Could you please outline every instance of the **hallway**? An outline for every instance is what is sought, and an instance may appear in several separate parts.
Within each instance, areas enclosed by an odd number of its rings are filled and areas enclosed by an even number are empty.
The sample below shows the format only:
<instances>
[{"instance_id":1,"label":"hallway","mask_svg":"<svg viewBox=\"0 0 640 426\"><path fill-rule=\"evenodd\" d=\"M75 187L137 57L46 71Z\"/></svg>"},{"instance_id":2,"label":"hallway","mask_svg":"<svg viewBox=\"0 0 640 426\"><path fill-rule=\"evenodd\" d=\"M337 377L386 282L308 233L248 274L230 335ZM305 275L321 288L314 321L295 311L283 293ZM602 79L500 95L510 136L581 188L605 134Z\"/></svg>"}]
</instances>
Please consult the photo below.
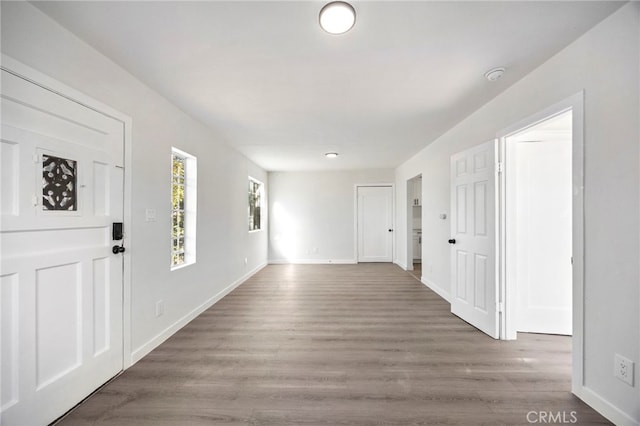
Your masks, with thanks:
<instances>
[{"instance_id":1,"label":"hallway","mask_svg":"<svg viewBox=\"0 0 640 426\"><path fill-rule=\"evenodd\" d=\"M579 424L610 424L607 420L570 394L571 338L559 336L521 334L517 341L495 341L448 312L450 305L394 264L361 264L357 265L272 265L265 268L70 413L60 424L141 425L341 425L526 424L541 412L574 414Z\"/></svg>"}]
</instances>

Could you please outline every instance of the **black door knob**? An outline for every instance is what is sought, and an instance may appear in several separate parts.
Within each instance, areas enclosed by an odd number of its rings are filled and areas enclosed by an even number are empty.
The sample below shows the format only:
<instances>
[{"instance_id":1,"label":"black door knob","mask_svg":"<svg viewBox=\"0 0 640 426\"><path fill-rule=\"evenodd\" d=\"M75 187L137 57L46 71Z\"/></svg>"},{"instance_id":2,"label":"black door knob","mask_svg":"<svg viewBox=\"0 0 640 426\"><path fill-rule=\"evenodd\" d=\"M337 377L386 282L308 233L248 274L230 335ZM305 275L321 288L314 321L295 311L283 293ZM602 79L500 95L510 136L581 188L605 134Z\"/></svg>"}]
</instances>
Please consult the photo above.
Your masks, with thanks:
<instances>
[{"instance_id":1,"label":"black door knob","mask_svg":"<svg viewBox=\"0 0 640 426\"><path fill-rule=\"evenodd\" d=\"M455 244L456 242L456 240L454 239L449 239L448 242L450 244Z\"/></svg>"},{"instance_id":2,"label":"black door knob","mask_svg":"<svg viewBox=\"0 0 640 426\"><path fill-rule=\"evenodd\" d=\"M112 248L112 252L115 254L121 253L125 252L125 248L122 246L114 245Z\"/></svg>"},{"instance_id":3,"label":"black door knob","mask_svg":"<svg viewBox=\"0 0 640 426\"><path fill-rule=\"evenodd\" d=\"M388 229L388 232L393 232L393 229Z\"/></svg>"}]
</instances>

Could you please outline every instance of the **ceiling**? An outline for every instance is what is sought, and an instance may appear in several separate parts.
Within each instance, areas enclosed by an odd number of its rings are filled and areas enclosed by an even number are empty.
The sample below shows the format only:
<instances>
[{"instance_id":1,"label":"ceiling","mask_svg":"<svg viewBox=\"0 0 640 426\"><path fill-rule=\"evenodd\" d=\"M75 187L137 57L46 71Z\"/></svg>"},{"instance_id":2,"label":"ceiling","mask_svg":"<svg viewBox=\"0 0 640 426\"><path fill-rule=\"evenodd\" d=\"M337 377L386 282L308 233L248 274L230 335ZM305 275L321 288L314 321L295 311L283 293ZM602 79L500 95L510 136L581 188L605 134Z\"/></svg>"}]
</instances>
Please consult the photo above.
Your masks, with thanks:
<instances>
[{"instance_id":1,"label":"ceiling","mask_svg":"<svg viewBox=\"0 0 640 426\"><path fill-rule=\"evenodd\" d=\"M122 1L31 2L54 19L211 129L229 144L269 171L383 168L396 167L620 7L623 2L509 1L490 2L428 1L352 1L358 16L353 30L340 36L327 34L318 26L318 13L325 2L309 1L199 1L195 2L151 1L134 2ZM482 75L495 66L505 66L508 72L497 82L488 82ZM331 150L341 153L337 159L326 159L323 154Z\"/></svg>"}]
</instances>

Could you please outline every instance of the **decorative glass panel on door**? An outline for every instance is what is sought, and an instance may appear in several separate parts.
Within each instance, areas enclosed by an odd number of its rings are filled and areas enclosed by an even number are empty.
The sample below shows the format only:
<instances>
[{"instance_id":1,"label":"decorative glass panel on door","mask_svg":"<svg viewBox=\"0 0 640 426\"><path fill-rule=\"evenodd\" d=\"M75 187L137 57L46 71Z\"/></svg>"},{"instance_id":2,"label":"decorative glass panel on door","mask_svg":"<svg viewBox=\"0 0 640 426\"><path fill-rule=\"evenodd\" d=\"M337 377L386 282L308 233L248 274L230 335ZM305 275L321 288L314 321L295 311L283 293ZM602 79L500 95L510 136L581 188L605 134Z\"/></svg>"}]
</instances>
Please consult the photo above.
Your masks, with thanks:
<instances>
[{"instance_id":1,"label":"decorative glass panel on door","mask_svg":"<svg viewBox=\"0 0 640 426\"><path fill-rule=\"evenodd\" d=\"M42 183L43 191L42 206L43 210L52 210L77 211L77 161L69 159L43 154L42 157Z\"/></svg>"}]
</instances>

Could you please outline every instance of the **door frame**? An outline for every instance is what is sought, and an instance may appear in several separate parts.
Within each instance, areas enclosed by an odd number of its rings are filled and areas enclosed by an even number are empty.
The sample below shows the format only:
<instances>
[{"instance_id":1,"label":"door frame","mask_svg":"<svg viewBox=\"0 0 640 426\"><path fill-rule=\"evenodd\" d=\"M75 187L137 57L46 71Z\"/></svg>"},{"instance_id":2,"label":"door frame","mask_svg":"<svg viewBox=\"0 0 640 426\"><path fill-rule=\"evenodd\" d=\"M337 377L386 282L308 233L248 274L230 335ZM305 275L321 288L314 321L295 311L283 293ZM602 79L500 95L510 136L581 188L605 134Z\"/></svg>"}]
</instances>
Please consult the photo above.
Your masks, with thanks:
<instances>
[{"instance_id":1,"label":"door frame","mask_svg":"<svg viewBox=\"0 0 640 426\"><path fill-rule=\"evenodd\" d=\"M396 250L396 240L395 199L395 183L375 183L371 184L361 183L356 183L354 186L354 232L353 236L354 246L354 263L358 264L359 255L358 250L358 187L391 187L392 195L392 204L391 208L392 214L392 227L393 225L392 248L391 263L395 262Z\"/></svg>"},{"instance_id":2,"label":"door frame","mask_svg":"<svg viewBox=\"0 0 640 426\"><path fill-rule=\"evenodd\" d=\"M410 271L414 270L413 263L415 253L413 253L413 222L414 218L413 211L413 205L411 201L414 189L415 181L418 177L422 176L422 172L410 178L406 179L406 200L405 200L407 208L406 231L406 270ZM422 253L420 253L420 257L422 260ZM410 188L412 192L408 192Z\"/></svg>"},{"instance_id":3,"label":"door frame","mask_svg":"<svg viewBox=\"0 0 640 426\"><path fill-rule=\"evenodd\" d=\"M83 93L64 84L59 81L28 66L3 53L1 56L0 69L85 107L123 123L124 155L124 164L123 215L128 252L132 250L132 210L131 206L132 170L132 120L129 116L90 97ZM122 332L123 340L123 371L133 365L131 353L131 256L123 256L123 328Z\"/></svg>"},{"instance_id":4,"label":"door frame","mask_svg":"<svg viewBox=\"0 0 640 426\"><path fill-rule=\"evenodd\" d=\"M572 110L572 185L573 189L572 204L572 253L573 263L572 286L572 318L573 326L572 349L572 391L577 394L584 384L583 364L584 356L584 92L581 91L508 127L497 134L499 141L499 161L504 165L506 158L506 139L511 136L568 110ZM511 340L516 338L516 316L515 311L517 304L515 283L507 282L506 267L506 235L507 231L506 220L506 172L499 175L499 202L498 221L499 243L498 247L499 271L499 288L500 300L504 305L504 312L500 326L500 340Z\"/></svg>"}]
</instances>

